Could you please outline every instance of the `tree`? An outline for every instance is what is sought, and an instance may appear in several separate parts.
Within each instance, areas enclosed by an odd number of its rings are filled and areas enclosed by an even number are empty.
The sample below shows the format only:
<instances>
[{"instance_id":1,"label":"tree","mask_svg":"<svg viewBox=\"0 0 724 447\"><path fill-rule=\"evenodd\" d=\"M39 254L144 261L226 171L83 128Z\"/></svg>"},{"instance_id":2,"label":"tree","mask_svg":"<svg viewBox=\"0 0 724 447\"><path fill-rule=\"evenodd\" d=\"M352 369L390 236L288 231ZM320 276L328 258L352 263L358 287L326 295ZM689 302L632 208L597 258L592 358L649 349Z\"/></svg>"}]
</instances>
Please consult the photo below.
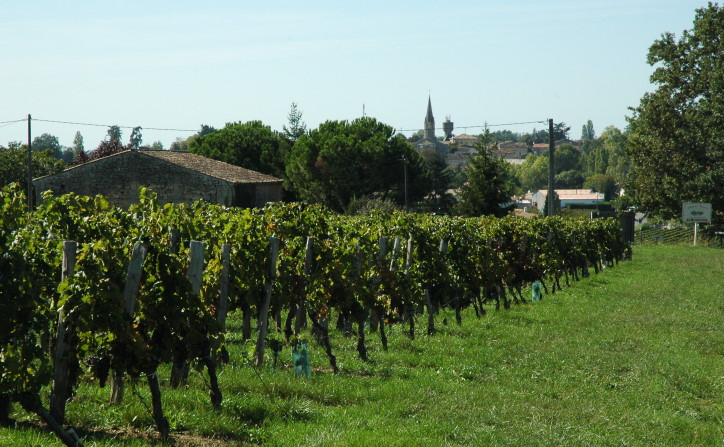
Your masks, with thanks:
<instances>
[{"instance_id":1,"label":"tree","mask_svg":"<svg viewBox=\"0 0 724 447\"><path fill-rule=\"evenodd\" d=\"M616 181L613 177L603 174L595 174L585 179L583 186L592 190L595 192L603 193L606 201L610 201L615 198L617 191Z\"/></svg>"},{"instance_id":2,"label":"tree","mask_svg":"<svg viewBox=\"0 0 724 447\"><path fill-rule=\"evenodd\" d=\"M628 149L632 160L632 165L627 184L627 193L633 194L639 209L663 218L674 218L680 215L683 202L712 202L714 219L720 226L724 224L724 195L721 188L724 183L724 40L721 33L724 28L724 7L709 2L708 7L697 9L692 30L684 32L677 42L673 33L665 33L650 47L647 62L655 67L651 80L657 90L645 94L629 119L630 133Z\"/></svg>"},{"instance_id":3,"label":"tree","mask_svg":"<svg viewBox=\"0 0 724 447\"><path fill-rule=\"evenodd\" d=\"M561 208L561 202L559 197L557 193L553 190L553 198L554 196L553 203L554 215L559 215ZM541 213L545 216L550 216L549 209L549 202L546 197L546 199Z\"/></svg>"},{"instance_id":4,"label":"tree","mask_svg":"<svg viewBox=\"0 0 724 447\"><path fill-rule=\"evenodd\" d=\"M155 150L164 150L164 146L162 142L159 139L151 144L150 149Z\"/></svg>"},{"instance_id":5,"label":"tree","mask_svg":"<svg viewBox=\"0 0 724 447\"><path fill-rule=\"evenodd\" d=\"M250 121L246 123L228 123L223 129L202 135L198 134L188 139L188 151L194 153L249 169L283 178L286 158L289 150L289 144L284 137L259 121Z\"/></svg>"},{"instance_id":6,"label":"tree","mask_svg":"<svg viewBox=\"0 0 724 447\"><path fill-rule=\"evenodd\" d=\"M412 134L407 140L408 142L413 143L421 140L424 139L424 130L418 130L418 131Z\"/></svg>"},{"instance_id":7,"label":"tree","mask_svg":"<svg viewBox=\"0 0 724 447\"><path fill-rule=\"evenodd\" d=\"M560 189L580 189L584 182L584 178L580 171L576 170L566 170L556 175L554 179L554 187Z\"/></svg>"},{"instance_id":8,"label":"tree","mask_svg":"<svg viewBox=\"0 0 724 447\"><path fill-rule=\"evenodd\" d=\"M424 160L391 126L379 122L371 117L363 117L350 121L328 121L301 136L292 147L286 168L285 187L294 192L303 200L324 204L336 211L344 211L353 199L373 195L390 198L399 204L404 204L405 181L404 170L406 165L407 177L407 195L410 203L420 199L429 193L430 187Z\"/></svg>"},{"instance_id":9,"label":"tree","mask_svg":"<svg viewBox=\"0 0 724 447\"><path fill-rule=\"evenodd\" d=\"M32 142L32 150L36 152L40 152L49 151L52 156L57 159L62 159L63 148L59 142L58 138L56 136L46 133L44 133L39 136L35 137Z\"/></svg>"},{"instance_id":10,"label":"tree","mask_svg":"<svg viewBox=\"0 0 724 447\"><path fill-rule=\"evenodd\" d=\"M580 157L580 152L569 144L563 144L560 146L556 147L554 152L555 156L555 169L557 175L563 172L572 170L579 171L581 170Z\"/></svg>"},{"instance_id":11,"label":"tree","mask_svg":"<svg viewBox=\"0 0 724 447\"><path fill-rule=\"evenodd\" d=\"M200 129L198 133L195 135L202 136L207 135L217 131L214 127L204 124L202 124Z\"/></svg>"},{"instance_id":12,"label":"tree","mask_svg":"<svg viewBox=\"0 0 724 447\"><path fill-rule=\"evenodd\" d=\"M424 204L429 210L438 214L448 214L454 203L454 197L448 191L451 187L455 174L448 166L444 158L438 151L430 149L426 149L419 152L421 156L425 161L429 174L431 191L430 195L425 199Z\"/></svg>"},{"instance_id":13,"label":"tree","mask_svg":"<svg viewBox=\"0 0 724 447\"><path fill-rule=\"evenodd\" d=\"M582 131L581 140L586 141L591 141L595 139L595 132L593 126L592 120L588 120L586 124L584 125L583 126Z\"/></svg>"},{"instance_id":14,"label":"tree","mask_svg":"<svg viewBox=\"0 0 724 447\"><path fill-rule=\"evenodd\" d=\"M298 105L292 101L288 118L289 128L283 125L283 133L289 140L293 142L297 141L299 137L306 133L307 129L306 124L302 119L302 112L298 109Z\"/></svg>"},{"instance_id":15,"label":"tree","mask_svg":"<svg viewBox=\"0 0 724 447\"><path fill-rule=\"evenodd\" d=\"M107 131L107 135L109 139L110 142L115 142L113 141L121 142L122 132L120 127L116 125L112 125L114 126L109 127Z\"/></svg>"},{"instance_id":16,"label":"tree","mask_svg":"<svg viewBox=\"0 0 724 447\"><path fill-rule=\"evenodd\" d=\"M13 148L4 148L0 147L0 187L15 182L25 185L27 182L27 146L13 146ZM34 177L38 177L48 175L65 169L65 164L51 155L49 151L42 152L33 152L32 157L32 168Z\"/></svg>"},{"instance_id":17,"label":"tree","mask_svg":"<svg viewBox=\"0 0 724 447\"><path fill-rule=\"evenodd\" d=\"M470 216L491 215L500 217L509 213L514 205L511 203L512 191L510 180L510 169L506 161L493 155L496 145L487 127L476 145L477 155L472 158L468 164L466 170L469 181L461 187L458 204L456 208L457 212L464 216Z\"/></svg>"},{"instance_id":18,"label":"tree","mask_svg":"<svg viewBox=\"0 0 724 447\"><path fill-rule=\"evenodd\" d=\"M524 191L536 191L545 187L548 182L548 178L549 162L548 157L542 156L537 156L534 154L528 154L525 160L519 170L519 180L521 187Z\"/></svg>"},{"instance_id":19,"label":"tree","mask_svg":"<svg viewBox=\"0 0 724 447\"><path fill-rule=\"evenodd\" d=\"M73 153L76 155L81 152L84 151L84 140L82 134L78 131L77 131L74 138L73 143L72 150L73 148Z\"/></svg>"},{"instance_id":20,"label":"tree","mask_svg":"<svg viewBox=\"0 0 724 447\"><path fill-rule=\"evenodd\" d=\"M133 128L130 138L128 148L137 150L141 147L142 141L142 136L141 132L143 127L138 126Z\"/></svg>"}]
</instances>

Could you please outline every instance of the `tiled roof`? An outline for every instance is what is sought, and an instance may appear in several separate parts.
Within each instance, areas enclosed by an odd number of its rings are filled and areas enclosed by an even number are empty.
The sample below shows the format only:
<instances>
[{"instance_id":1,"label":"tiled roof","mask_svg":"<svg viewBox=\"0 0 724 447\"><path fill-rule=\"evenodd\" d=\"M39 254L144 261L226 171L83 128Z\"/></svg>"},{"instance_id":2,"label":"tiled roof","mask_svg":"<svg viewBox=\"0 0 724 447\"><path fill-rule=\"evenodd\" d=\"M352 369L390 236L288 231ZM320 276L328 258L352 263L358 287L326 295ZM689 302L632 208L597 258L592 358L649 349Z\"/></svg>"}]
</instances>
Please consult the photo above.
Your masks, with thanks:
<instances>
[{"instance_id":1,"label":"tiled roof","mask_svg":"<svg viewBox=\"0 0 724 447\"><path fill-rule=\"evenodd\" d=\"M596 193L589 189L556 189L555 191L558 196L560 200L604 200L604 194L600 193ZM538 190L540 195L547 196L547 190Z\"/></svg>"},{"instance_id":2,"label":"tiled roof","mask_svg":"<svg viewBox=\"0 0 724 447\"><path fill-rule=\"evenodd\" d=\"M220 179L233 183L270 183L281 182L282 180L278 178L251 170L191 153L180 151L158 150L142 150L138 153L149 156Z\"/></svg>"}]
</instances>

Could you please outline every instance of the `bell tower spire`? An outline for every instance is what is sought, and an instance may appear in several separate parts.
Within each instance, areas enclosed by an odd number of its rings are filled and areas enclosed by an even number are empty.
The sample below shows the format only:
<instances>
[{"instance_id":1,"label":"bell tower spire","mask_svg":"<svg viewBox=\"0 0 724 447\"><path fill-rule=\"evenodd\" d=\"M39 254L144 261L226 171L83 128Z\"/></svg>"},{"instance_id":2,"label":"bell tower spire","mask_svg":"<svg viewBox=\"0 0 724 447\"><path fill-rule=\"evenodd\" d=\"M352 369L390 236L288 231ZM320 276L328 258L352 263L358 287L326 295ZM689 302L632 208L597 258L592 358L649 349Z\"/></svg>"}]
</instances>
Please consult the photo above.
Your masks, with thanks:
<instances>
[{"instance_id":1,"label":"bell tower spire","mask_svg":"<svg viewBox=\"0 0 724 447\"><path fill-rule=\"evenodd\" d=\"M424 135L425 139L434 140L436 139L435 134L435 123L432 111L431 101L430 94L428 97L428 102L427 111L424 123Z\"/></svg>"}]
</instances>

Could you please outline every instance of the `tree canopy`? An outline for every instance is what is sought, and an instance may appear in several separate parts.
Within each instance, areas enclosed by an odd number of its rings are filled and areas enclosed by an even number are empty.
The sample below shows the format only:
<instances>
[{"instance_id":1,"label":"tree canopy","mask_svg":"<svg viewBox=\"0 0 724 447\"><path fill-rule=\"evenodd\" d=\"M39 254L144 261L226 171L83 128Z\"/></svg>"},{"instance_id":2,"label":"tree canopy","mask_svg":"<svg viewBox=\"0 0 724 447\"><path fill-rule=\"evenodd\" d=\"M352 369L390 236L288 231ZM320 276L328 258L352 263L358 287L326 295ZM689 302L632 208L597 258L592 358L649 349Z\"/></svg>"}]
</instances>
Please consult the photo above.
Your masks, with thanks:
<instances>
[{"instance_id":1,"label":"tree canopy","mask_svg":"<svg viewBox=\"0 0 724 447\"><path fill-rule=\"evenodd\" d=\"M6 148L0 147L0 187L15 182L26 185L28 172L27 169L27 146L19 146L21 147ZM33 152L32 157L32 163L33 177L38 177L48 175L62 170L66 167L63 162L53 157L50 150L46 150L42 152Z\"/></svg>"},{"instance_id":2,"label":"tree canopy","mask_svg":"<svg viewBox=\"0 0 724 447\"><path fill-rule=\"evenodd\" d=\"M283 136L258 120L244 123L239 122L229 123L222 129L203 134L200 133L188 140L188 151L200 155L282 178L284 174L285 161L289 150L289 144Z\"/></svg>"},{"instance_id":3,"label":"tree canopy","mask_svg":"<svg viewBox=\"0 0 724 447\"><path fill-rule=\"evenodd\" d=\"M629 119L630 124L629 153L633 161L626 192L632 193L640 209L667 219L680 216L682 202L711 202L720 225L724 220L724 195L721 190L724 183L724 40L721 33L724 28L724 8L710 2L707 7L697 9L692 30L684 31L678 41L672 33L665 33L650 46L647 62L655 68L651 80L657 90L645 94Z\"/></svg>"},{"instance_id":4,"label":"tree canopy","mask_svg":"<svg viewBox=\"0 0 724 447\"><path fill-rule=\"evenodd\" d=\"M403 136L396 134L393 128L370 117L364 117L350 121L328 121L300 136L293 147L287 163L285 187L296 193L300 199L326 205L335 211L344 211L353 199L378 194L383 198L390 198L400 204L404 204L405 179L405 168L407 172L407 191L409 203L426 196L430 189L425 161L405 140Z\"/></svg>"},{"instance_id":5,"label":"tree canopy","mask_svg":"<svg viewBox=\"0 0 724 447\"><path fill-rule=\"evenodd\" d=\"M33 139L32 144L32 150L38 152L50 151L50 154L54 157L58 159L62 159L62 154L63 148L60 143L58 138L55 136L47 133L43 133Z\"/></svg>"}]
</instances>

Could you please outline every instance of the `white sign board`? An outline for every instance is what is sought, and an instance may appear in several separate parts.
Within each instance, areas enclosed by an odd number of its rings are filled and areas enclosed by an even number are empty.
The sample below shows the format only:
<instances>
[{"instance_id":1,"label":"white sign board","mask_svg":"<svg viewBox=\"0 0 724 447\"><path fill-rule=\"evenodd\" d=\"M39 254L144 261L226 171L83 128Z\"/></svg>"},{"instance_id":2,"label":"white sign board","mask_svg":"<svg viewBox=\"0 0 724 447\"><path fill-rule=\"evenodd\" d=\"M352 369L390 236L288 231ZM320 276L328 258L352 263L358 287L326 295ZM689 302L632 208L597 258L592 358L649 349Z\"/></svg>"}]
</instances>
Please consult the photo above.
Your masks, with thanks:
<instances>
[{"instance_id":1,"label":"white sign board","mask_svg":"<svg viewBox=\"0 0 724 447\"><path fill-rule=\"evenodd\" d=\"M711 203L684 203L682 207L682 221L686 223L711 223L712 207Z\"/></svg>"}]
</instances>

